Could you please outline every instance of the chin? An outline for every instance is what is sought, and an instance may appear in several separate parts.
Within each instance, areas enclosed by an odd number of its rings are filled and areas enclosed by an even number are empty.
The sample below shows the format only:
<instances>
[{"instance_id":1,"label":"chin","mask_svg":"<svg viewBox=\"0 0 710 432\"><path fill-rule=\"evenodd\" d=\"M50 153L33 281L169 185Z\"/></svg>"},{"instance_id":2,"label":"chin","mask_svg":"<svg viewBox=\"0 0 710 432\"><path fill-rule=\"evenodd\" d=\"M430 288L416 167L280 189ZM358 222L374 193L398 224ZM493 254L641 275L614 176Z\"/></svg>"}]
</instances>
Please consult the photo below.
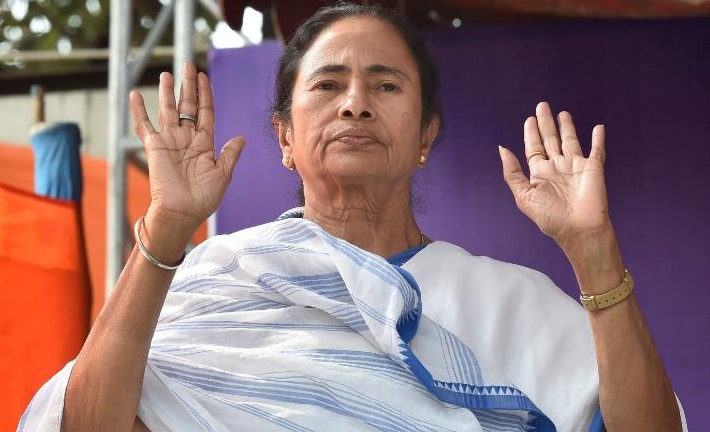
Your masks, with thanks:
<instances>
[{"instance_id":1,"label":"chin","mask_svg":"<svg viewBox=\"0 0 710 432\"><path fill-rule=\"evenodd\" d=\"M341 177L363 179L379 179L386 176L388 171L387 167L381 166L370 160L346 161L342 160L333 165L329 171L329 174L334 177Z\"/></svg>"}]
</instances>

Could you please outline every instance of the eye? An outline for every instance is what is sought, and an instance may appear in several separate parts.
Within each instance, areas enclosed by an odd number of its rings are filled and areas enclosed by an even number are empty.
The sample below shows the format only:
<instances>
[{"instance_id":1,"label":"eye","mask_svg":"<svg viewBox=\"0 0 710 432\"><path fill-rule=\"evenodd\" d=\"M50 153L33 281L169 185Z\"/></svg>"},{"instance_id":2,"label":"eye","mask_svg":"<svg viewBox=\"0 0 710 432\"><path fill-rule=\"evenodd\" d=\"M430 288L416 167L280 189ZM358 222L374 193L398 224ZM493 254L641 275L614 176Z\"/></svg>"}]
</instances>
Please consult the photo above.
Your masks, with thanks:
<instances>
[{"instance_id":1,"label":"eye","mask_svg":"<svg viewBox=\"0 0 710 432\"><path fill-rule=\"evenodd\" d=\"M384 83L383 82L380 86L380 89L386 92L393 92L397 90L398 90L398 86L396 84L388 82Z\"/></svg>"},{"instance_id":2,"label":"eye","mask_svg":"<svg viewBox=\"0 0 710 432\"><path fill-rule=\"evenodd\" d=\"M335 83L331 81L324 81L316 84L315 88L319 90L323 90L327 91L331 90L335 90L337 87Z\"/></svg>"}]
</instances>

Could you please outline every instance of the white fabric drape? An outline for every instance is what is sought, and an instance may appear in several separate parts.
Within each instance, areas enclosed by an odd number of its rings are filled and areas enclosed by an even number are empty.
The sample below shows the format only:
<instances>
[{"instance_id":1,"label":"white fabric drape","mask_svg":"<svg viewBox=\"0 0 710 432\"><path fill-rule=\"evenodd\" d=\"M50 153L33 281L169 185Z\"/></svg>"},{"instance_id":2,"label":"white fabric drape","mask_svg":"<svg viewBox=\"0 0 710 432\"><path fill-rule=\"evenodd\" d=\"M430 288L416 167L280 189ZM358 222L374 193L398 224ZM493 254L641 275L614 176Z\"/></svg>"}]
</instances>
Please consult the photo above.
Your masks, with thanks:
<instances>
[{"instance_id":1,"label":"white fabric drape","mask_svg":"<svg viewBox=\"0 0 710 432\"><path fill-rule=\"evenodd\" d=\"M392 430L453 431L554 430L551 421L562 431L586 431L598 406L596 364L589 326L584 311L539 272L472 255L444 241L430 244L400 268L332 236L313 223L300 219L288 219L211 239L194 250L177 273L166 300L151 347L138 415L152 431ZM21 420L19 431L58 431L71 363L42 388Z\"/></svg>"}]
</instances>

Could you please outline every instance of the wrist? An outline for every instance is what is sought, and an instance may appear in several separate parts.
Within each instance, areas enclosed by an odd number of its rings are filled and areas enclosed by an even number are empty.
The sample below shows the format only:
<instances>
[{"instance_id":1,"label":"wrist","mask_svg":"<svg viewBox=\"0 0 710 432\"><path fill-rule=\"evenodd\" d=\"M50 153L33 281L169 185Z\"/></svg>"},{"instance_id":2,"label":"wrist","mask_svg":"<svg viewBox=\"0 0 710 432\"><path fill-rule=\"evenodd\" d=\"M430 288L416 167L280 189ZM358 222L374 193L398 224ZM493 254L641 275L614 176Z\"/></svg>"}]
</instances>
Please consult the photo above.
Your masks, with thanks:
<instances>
[{"instance_id":1,"label":"wrist","mask_svg":"<svg viewBox=\"0 0 710 432\"><path fill-rule=\"evenodd\" d=\"M624 276L624 265L616 236L612 228L588 235L576 237L575 241L561 245L575 273L581 292L593 295L604 293L617 286Z\"/></svg>"},{"instance_id":2,"label":"wrist","mask_svg":"<svg viewBox=\"0 0 710 432\"><path fill-rule=\"evenodd\" d=\"M183 212L176 211L163 208L154 204L151 204L145 214L146 223L154 223L163 231L170 232L172 235L179 234L186 239L189 240L193 234L197 231L198 227L203 223L205 219Z\"/></svg>"},{"instance_id":3,"label":"wrist","mask_svg":"<svg viewBox=\"0 0 710 432\"><path fill-rule=\"evenodd\" d=\"M149 208L145 216L140 234L142 242L151 255L162 263L171 264L178 262L182 257L191 238L199 225L197 222L188 219L172 213Z\"/></svg>"}]
</instances>

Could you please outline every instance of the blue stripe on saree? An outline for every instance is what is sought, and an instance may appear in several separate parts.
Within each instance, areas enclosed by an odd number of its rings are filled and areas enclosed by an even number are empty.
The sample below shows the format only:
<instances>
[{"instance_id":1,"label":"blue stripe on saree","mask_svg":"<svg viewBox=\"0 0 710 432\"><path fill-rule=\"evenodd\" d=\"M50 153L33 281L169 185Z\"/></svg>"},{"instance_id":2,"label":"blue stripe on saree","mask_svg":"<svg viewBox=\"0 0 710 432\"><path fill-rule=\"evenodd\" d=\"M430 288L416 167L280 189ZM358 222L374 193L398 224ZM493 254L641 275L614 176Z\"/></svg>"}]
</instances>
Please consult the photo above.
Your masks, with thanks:
<instances>
[{"instance_id":1,"label":"blue stripe on saree","mask_svg":"<svg viewBox=\"0 0 710 432\"><path fill-rule=\"evenodd\" d=\"M472 350L447 330L422 315L421 290L410 273L399 265L418 252L414 250L395 255L395 264L334 237L314 223L301 219L286 219L222 238L214 247L196 250L201 259L187 259L168 295L174 300L164 310L154 336L158 342L151 350L149 364L171 381L195 390L202 397L239 405L244 413L269 422L278 406L301 405L355 419L383 431L442 430L440 416L450 410L464 415L460 407L470 410L485 430L556 431L551 421L524 393L514 387L488 384ZM415 406L407 405L391 393L379 398L379 387L403 392L431 410L429 416L421 416ZM181 345L181 341L194 341L199 346L206 336L226 357L212 365L208 349ZM288 430L307 430L294 418L287 417L279 424ZM242 366L221 367L235 358ZM307 349L299 349L299 339L307 340ZM263 405L242 405L251 402L263 401ZM190 412L202 424L199 413Z\"/></svg>"},{"instance_id":2,"label":"blue stripe on saree","mask_svg":"<svg viewBox=\"0 0 710 432\"><path fill-rule=\"evenodd\" d=\"M537 431L545 432L557 430L552 422L530 399L517 389L506 386L483 386L471 384L482 382L480 370L472 365L477 364L471 351L458 341L454 344L448 344L448 348L453 350L454 354L453 358L463 370L477 370L476 374L464 373L459 378L464 378L470 383L444 382L434 379L410 348L409 343L416 335L421 313L420 291L414 278L405 270L401 268L329 235L316 225L308 222L303 225L299 224L290 229L285 229L288 233L287 238L298 241L313 238L312 234L307 234L302 231L311 231L356 263L381 278L383 282L396 286L399 290L405 302L402 313L396 324L396 330L402 340L399 346L399 354L411 373L431 392L443 401L475 410L499 410L524 411L531 414L533 418L530 425ZM356 305L361 312L373 317L382 324L388 324L373 313L372 308L367 305L359 304L356 300ZM293 211L290 217L297 217L298 213ZM450 334L451 340L456 338ZM277 234L274 239L281 237Z\"/></svg>"}]
</instances>

